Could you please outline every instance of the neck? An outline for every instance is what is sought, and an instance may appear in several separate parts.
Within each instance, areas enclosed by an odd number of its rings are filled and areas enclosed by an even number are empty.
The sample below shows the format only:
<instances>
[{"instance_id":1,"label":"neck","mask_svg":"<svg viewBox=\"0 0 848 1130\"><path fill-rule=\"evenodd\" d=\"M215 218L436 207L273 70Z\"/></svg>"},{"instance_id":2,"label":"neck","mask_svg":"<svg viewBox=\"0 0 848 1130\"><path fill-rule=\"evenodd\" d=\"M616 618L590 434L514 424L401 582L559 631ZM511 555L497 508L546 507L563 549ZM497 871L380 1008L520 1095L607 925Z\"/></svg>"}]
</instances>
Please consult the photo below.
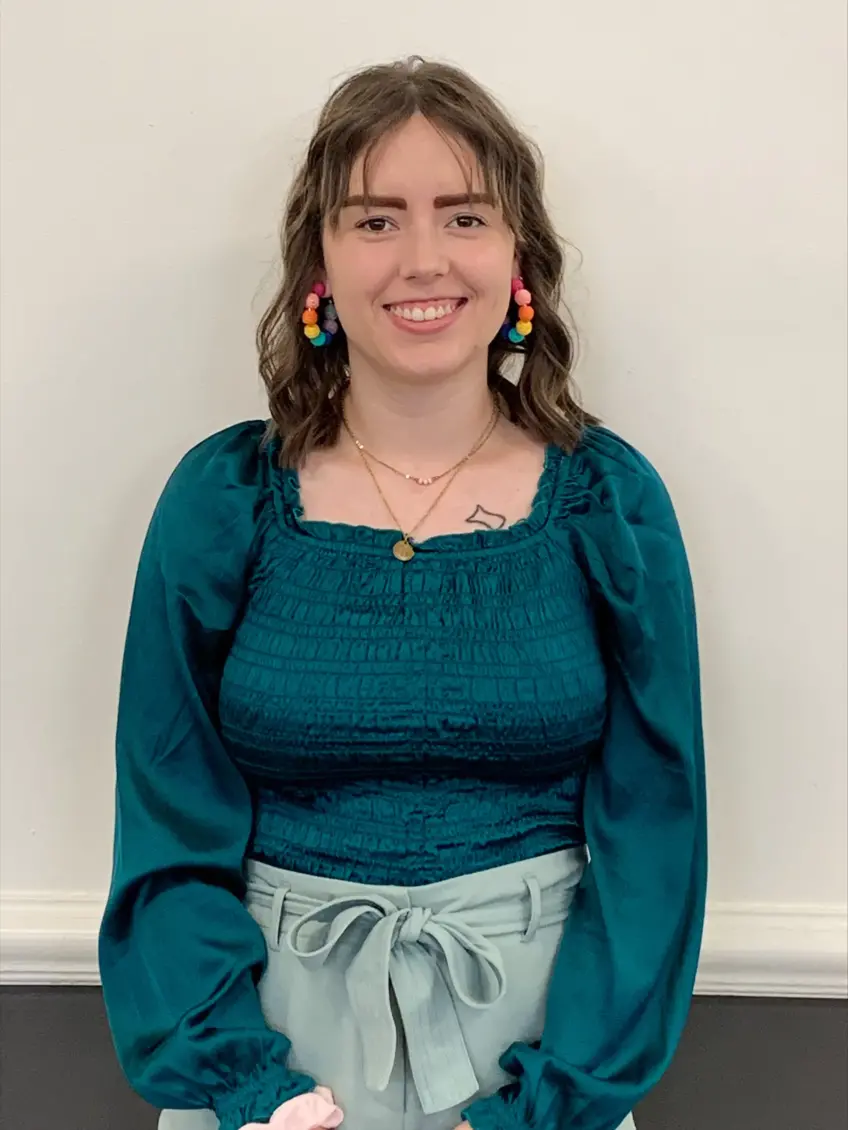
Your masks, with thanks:
<instances>
[{"instance_id":1,"label":"neck","mask_svg":"<svg viewBox=\"0 0 848 1130\"><path fill-rule=\"evenodd\" d=\"M480 437L493 415L493 401L484 372L479 380L456 379L424 384L392 384L352 372L349 389L345 399L345 416L352 431L369 452L389 462L423 473L436 472L466 455Z\"/></svg>"}]
</instances>

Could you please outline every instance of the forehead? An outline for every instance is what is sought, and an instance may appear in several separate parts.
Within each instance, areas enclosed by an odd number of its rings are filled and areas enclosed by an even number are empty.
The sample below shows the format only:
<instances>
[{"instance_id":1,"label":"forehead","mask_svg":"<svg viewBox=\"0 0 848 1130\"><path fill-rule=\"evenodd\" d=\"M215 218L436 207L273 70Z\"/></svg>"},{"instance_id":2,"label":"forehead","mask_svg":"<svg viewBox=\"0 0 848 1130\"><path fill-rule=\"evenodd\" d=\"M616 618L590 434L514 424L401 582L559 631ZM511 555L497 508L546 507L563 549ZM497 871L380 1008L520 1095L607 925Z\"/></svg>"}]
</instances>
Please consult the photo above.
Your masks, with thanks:
<instances>
[{"instance_id":1,"label":"forehead","mask_svg":"<svg viewBox=\"0 0 848 1130\"><path fill-rule=\"evenodd\" d=\"M485 175L467 141L438 128L421 115L416 115L401 126L384 135L358 156L351 167L349 192L357 194L386 194L395 192L407 195L416 190L425 195L467 191L483 191L487 188Z\"/></svg>"}]
</instances>

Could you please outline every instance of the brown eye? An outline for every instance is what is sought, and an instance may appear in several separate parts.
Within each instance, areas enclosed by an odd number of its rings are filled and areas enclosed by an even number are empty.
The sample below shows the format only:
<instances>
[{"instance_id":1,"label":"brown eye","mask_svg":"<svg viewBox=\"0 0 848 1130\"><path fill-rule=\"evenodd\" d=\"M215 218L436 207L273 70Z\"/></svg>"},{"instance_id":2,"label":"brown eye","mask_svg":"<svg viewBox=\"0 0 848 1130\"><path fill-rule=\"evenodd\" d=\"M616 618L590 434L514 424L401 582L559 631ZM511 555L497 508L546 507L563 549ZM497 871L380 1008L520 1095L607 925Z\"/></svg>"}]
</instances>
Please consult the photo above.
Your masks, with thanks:
<instances>
[{"instance_id":1,"label":"brown eye","mask_svg":"<svg viewBox=\"0 0 848 1130\"><path fill-rule=\"evenodd\" d=\"M356 224L356 229L367 231L373 234L382 234L389 230L388 225L392 222L386 217L369 217ZM374 225L385 225L383 226L372 226Z\"/></svg>"},{"instance_id":2,"label":"brown eye","mask_svg":"<svg viewBox=\"0 0 848 1130\"><path fill-rule=\"evenodd\" d=\"M451 223L463 229L471 229L480 226L485 226L485 222L481 217L471 214L462 214L453 218Z\"/></svg>"}]
</instances>

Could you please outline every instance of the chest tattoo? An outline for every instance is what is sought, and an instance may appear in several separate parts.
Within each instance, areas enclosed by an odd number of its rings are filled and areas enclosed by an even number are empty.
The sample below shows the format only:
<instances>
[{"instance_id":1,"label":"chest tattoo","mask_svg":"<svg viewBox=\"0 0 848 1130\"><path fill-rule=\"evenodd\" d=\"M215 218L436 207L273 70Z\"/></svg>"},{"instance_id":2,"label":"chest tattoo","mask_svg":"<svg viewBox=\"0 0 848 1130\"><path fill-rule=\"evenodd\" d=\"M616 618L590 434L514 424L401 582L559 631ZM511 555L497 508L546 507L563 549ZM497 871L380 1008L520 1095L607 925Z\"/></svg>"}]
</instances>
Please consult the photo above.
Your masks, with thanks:
<instances>
[{"instance_id":1,"label":"chest tattoo","mask_svg":"<svg viewBox=\"0 0 848 1130\"><path fill-rule=\"evenodd\" d=\"M466 520L468 524L474 525L493 530L502 529L506 524L506 516L490 511L478 504L474 511Z\"/></svg>"}]
</instances>

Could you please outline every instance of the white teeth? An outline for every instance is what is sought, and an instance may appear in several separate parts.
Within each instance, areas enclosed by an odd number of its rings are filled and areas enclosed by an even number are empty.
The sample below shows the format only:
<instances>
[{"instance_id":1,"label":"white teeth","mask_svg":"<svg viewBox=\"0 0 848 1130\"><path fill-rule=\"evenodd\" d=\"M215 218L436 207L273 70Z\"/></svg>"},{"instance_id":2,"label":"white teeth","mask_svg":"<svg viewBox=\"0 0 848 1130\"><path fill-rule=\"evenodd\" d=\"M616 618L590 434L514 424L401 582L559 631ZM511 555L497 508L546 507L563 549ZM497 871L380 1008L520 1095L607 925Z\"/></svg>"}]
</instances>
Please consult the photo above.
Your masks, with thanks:
<instances>
[{"instance_id":1,"label":"white teeth","mask_svg":"<svg viewBox=\"0 0 848 1130\"><path fill-rule=\"evenodd\" d=\"M398 306L390 306L391 313L404 319L416 322L438 320L454 312L457 304L449 303L438 307L430 306L425 308L419 307L406 308Z\"/></svg>"}]
</instances>

